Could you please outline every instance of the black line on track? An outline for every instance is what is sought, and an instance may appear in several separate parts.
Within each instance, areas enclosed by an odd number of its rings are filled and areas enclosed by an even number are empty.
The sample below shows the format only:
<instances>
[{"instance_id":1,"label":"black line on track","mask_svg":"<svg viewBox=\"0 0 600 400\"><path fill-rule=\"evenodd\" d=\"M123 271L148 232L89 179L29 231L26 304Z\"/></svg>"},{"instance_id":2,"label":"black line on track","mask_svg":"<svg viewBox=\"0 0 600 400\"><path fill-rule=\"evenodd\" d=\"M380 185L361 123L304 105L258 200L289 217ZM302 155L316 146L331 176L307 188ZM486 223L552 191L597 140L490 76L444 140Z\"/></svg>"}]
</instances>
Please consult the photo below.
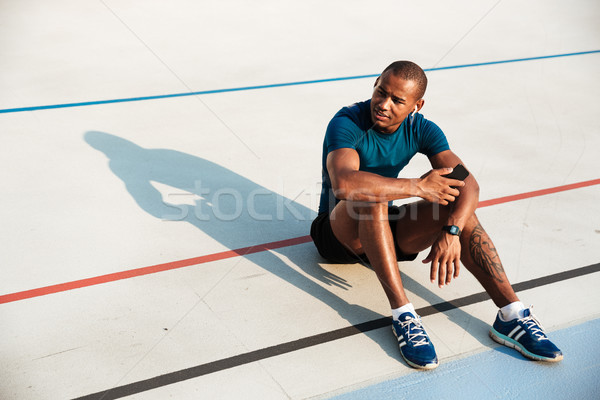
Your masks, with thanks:
<instances>
[{"instance_id":1,"label":"black line on track","mask_svg":"<svg viewBox=\"0 0 600 400\"><path fill-rule=\"evenodd\" d=\"M222 359L158 376L128 384L80 397L74 400L106 400L117 399L150 390L239 366L333 341L362 333L389 326L391 322L391 317L384 317L378 319L280 344ZM516 293L522 291L582 276L600 271L600 263L590 265L518 283L512 285ZM463 307L489 300L487 292L480 292L474 294L421 308L415 311L422 317Z\"/></svg>"}]
</instances>

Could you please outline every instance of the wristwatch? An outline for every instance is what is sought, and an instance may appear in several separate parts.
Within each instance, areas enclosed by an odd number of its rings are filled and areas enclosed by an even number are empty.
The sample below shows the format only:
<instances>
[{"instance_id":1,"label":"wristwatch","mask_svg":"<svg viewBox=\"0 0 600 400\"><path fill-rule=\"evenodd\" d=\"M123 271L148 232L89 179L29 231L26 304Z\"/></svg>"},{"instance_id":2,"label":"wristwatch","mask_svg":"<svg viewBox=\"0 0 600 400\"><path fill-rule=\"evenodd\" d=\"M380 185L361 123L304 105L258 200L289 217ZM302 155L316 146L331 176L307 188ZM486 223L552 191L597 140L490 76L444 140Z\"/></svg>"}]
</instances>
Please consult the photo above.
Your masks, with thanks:
<instances>
[{"instance_id":1,"label":"wristwatch","mask_svg":"<svg viewBox=\"0 0 600 400\"><path fill-rule=\"evenodd\" d=\"M458 226L454 225L450 225L446 226L443 226L442 229L443 231L447 232L452 235L459 236L460 236L461 232L460 228Z\"/></svg>"}]
</instances>

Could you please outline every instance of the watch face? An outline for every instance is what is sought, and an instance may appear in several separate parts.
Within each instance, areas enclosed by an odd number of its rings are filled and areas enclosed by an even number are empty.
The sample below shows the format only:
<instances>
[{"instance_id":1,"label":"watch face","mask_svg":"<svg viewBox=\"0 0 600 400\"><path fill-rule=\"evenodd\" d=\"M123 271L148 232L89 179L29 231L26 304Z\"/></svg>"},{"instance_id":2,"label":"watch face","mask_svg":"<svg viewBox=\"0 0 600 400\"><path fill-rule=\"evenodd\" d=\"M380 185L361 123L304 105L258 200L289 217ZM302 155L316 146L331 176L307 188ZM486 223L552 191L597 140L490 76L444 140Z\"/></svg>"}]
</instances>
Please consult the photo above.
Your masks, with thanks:
<instances>
[{"instance_id":1,"label":"watch face","mask_svg":"<svg viewBox=\"0 0 600 400\"><path fill-rule=\"evenodd\" d=\"M452 225L450 226L445 226L443 229L449 233L453 235L459 236L461 232L458 226Z\"/></svg>"}]
</instances>

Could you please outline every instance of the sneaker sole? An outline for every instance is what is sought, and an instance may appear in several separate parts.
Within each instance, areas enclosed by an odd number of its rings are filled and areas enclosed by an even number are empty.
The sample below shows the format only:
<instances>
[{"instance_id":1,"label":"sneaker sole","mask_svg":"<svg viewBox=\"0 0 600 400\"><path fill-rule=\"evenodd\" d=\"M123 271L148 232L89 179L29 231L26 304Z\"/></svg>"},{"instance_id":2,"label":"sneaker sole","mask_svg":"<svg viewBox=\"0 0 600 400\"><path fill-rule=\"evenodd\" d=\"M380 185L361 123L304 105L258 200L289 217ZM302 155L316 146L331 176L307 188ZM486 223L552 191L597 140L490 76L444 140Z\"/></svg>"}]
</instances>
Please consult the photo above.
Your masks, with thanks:
<instances>
[{"instance_id":1,"label":"sneaker sole","mask_svg":"<svg viewBox=\"0 0 600 400\"><path fill-rule=\"evenodd\" d=\"M489 332L489 336L498 343L514 349L520 352L524 356L528 358L536 361L553 362L557 362L563 360L563 355L553 358L536 355L530 352L526 349L519 343L508 337L498 332L492 327Z\"/></svg>"},{"instance_id":2,"label":"sneaker sole","mask_svg":"<svg viewBox=\"0 0 600 400\"><path fill-rule=\"evenodd\" d=\"M405 357L400 347L400 353L405 362L410 366L416 369L432 370L433 369L437 368L440 362L427 364L423 366L424 365L419 365L412 362ZM397 340L398 340L398 338L394 329L392 328L393 333Z\"/></svg>"},{"instance_id":3,"label":"sneaker sole","mask_svg":"<svg viewBox=\"0 0 600 400\"><path fill-rule=\"evenodd\" d=\"M424 366L419 365L414 363L410 361L405 357L404 356L402 352L400 352L402 357L408 365L416 369L430 370L434 369L438 367L439 363L433 364L428 364Z\"/></svg>"}]
</instances>

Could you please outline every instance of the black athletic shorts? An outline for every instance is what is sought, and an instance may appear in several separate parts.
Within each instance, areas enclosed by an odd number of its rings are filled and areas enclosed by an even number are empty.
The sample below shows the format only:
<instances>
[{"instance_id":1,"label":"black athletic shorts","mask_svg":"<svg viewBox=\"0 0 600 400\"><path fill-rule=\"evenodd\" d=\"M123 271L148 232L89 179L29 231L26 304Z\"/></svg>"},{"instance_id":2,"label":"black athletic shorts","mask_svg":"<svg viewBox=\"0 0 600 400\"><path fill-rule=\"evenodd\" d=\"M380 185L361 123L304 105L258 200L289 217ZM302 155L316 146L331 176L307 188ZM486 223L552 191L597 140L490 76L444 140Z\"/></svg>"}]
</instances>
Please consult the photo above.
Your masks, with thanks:
<instances>
[{"instance_id":1,"label":"black athletic shorts","mask_svg":"<svg viewBox=\"0 0 600 400\"><path fill-rule=\"evenodd\" d=\"M339 242L333 233L329 217L329 213L320 213L312 223L310 234L320 255L330 262L335 263L349 264L359 262L370 263L366 255L356 255ZM396 246L397 261L412 261L417 257L418 253L412 254L406 254L397 246L396 239L396 228L397 218L393 218L400 215L401 211L407 212L396 205L388 207L389 222Z\"/></svg>"}]
</instances>

